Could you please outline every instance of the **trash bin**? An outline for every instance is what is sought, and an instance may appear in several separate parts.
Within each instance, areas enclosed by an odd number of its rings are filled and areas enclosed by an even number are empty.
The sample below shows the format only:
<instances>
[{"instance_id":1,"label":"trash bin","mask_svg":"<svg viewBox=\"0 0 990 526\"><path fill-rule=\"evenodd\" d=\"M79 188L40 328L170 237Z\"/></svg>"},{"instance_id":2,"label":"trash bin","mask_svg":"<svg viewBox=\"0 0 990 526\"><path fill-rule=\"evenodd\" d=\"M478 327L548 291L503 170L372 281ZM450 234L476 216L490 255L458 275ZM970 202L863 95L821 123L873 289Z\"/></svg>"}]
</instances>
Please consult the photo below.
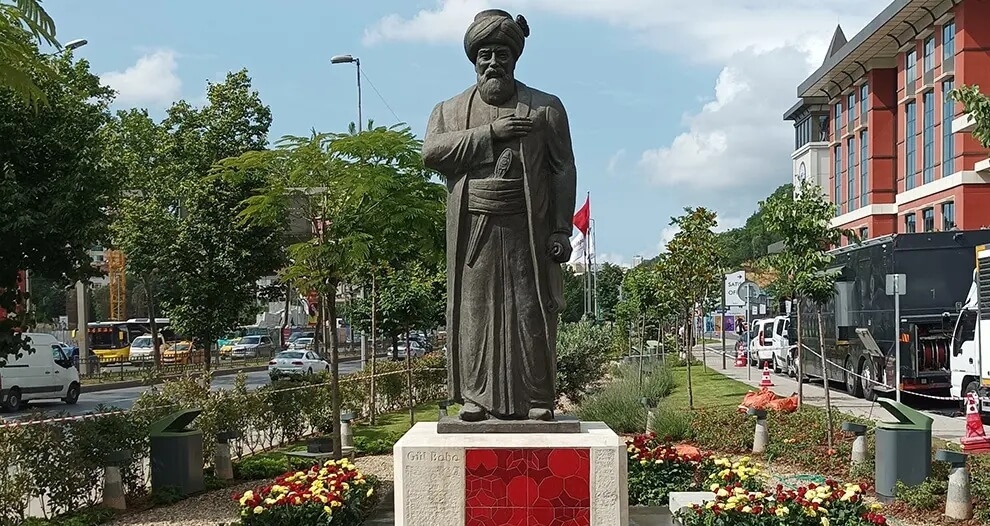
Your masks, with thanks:
<instances>
[{"instance_id":1,"label":"trash bin","mask_svg":"<svg viewBox=\"0 0 990 526\"><path fill-rule=\"evenodd\" d=\"M203 434L201 430L188 427L201 413L200 409L178 411L151 425L149 432L150 445L151 482L153 491L159 491L170 487L184 496L204 491Z\"/></svg>"},{"instance_id":2,"label":"trash bin","mask_svg":"<svg viewBox=\"0 0 990 526\"><path fill-rule=\"evenodd\" d=\"M896 418L896 421L882 421L877 423L875 449L875 472L876 492L883 501L895 498L895 488L898 481L908 486L920 485L930 475L931 469L932 425L933 419L900 403L885 399L878 399L877 402Z\"/></svg>"}]
</instances>

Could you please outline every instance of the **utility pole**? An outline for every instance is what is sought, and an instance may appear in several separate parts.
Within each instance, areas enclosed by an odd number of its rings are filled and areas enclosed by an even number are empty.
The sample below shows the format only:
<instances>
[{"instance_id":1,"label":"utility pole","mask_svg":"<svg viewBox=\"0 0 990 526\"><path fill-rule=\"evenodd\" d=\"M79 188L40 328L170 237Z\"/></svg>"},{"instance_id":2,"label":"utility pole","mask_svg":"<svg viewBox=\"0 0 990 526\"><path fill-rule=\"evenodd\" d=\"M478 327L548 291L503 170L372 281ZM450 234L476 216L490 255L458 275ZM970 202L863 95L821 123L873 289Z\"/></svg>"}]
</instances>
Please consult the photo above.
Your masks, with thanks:
<instances>
[{"instance_id":1,"label":"utility pole","mask_svg":"<svg viewBox=\"0 0 990 526\"><path fill-rule=\"evenodd\" d=\"M725 326L726 328L725 318L727 310L726 303L726 294L725 290L726 286L726 277L723 272L723 278L721 300L721 307L720 330L721 335L722 367L724 371L727 367L726 358L726 343Z\"/></svg>"}]
</instances>

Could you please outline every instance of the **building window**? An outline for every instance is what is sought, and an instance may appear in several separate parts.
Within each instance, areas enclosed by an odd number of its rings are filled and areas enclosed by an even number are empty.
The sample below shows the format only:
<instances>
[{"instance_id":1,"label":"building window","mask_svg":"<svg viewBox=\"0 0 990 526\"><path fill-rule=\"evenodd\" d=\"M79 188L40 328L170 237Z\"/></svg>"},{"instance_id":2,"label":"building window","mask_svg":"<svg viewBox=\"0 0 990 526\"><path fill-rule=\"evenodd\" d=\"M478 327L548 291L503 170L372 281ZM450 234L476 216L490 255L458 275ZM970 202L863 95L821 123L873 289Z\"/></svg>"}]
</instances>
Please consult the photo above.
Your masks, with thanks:
<instances>
[{"instance_id":1,"label":"building window","mask_svg":"<svg viewBox=\"0 0 990 526\"><path fill-rule=\"evenodd\" d=\"M857 201L857 195L854 188L855 180L855 147L854 138L850 137L847 141L847 164L846 168L847 176L847 189L846 198L848 203L847 210L852 211L858 208Z\"/></svg>"},{"instance_id":2,"label":"building window","mask_svg":"<svg viewBox=\"0 0 990 526\"><path fill-rule=\"evenodd\" d=\"M933 36L929 36L924 42L923 49L923 65L925 73L932 71L935 65L934 61L935 49L935 40Z\"/></svg>"},{"instance_id":3,"label":"building window","mask_svg":"<svg viewBox=\"0 0 990 526\"><path fill-rule=\"evenodd\" d=\"M904 233L916 233L916 221L915 214L911 213L904 216Z\"/></svg>"},{"instance_id":4,"label":"building window","mask_svg":"<svg viewBox=\"0 0 990 526\"><path fill-rule=\"evenodd\" d=\"M833 133L834 133L833 138L837 141L841 135L841 128L843 120L843 106L841 102L836 103L834 110L834 115L835 123Z\"/></svg>"},{"instance_id":5,"label":"building window","mask_svg":"<svg viewBox=\"0 0 990 526\"><path fill-rule=\"evenodd\" d=\"M867 131L860 132L860 157L859 161L860 177L860 206L864 207L869 205L869 195L868 191L869 187L868 158L868 135Z\"/></svg>"},{"instance_id":6,"label":"building window","mask_svg":"<svg viewBox=\"0 0 990 526\"><path fill-rule=\"evenodd\" d=\"M916 137L917 133L916 124L916 103L911 102L906 105L905 153L905 189L910 190L916 186Z\"/></svg>"},{"instance_id":7,"label":"building window","mask_svg":"<svg viewBox=\"0 0 990 526\"><path fill-rule=\"evenodd\" d=\"M795 126L796 138L795 149L798 149L812 141L812 122L810 116L798 122Z\"/></svg>"},{"instance_id":8,"label":"building window","mask_svg":"<svg viewBox=\"0 0 990 526\"><path fill-rule=\"evenodd\" d=\"M861 227L858 232L859 238L862 241L866 241L869 237L869 232L868 227Z\"/></svg>"},{"instance_id":9,"label":"building window","mask_svg":"<svg viewBox=\"0 0 990 526\"><path fill-rule=\"evenodd\" d=\"M934 231L935 227L935 223L934 208L927 208L922 210L923 226L923 232L930 232Z\"/></svg>"},{"instance_id":10,"label":"building window","mask_svg":"<svg viewBox=\"0 0 990 526\"><path fill-rule=\"evenodd\" d=\"M942 231L949 231L955 229L956 225L955 226L954 202L949 201L941 205L942 222Z\"/></svg>"},{"instance_id":11,"label":"building window","mask_svg":"<svg viewBox=\"0 0 990 526\"><path fill-rule=\"evenodd\" d=\"M952 130L952 122L954 115L954 101L948 96L954 87L954 82L950 80L942 83L943 102L941 127L942 131L942 176L946 177L954 173L954 158L955 154L954 141Z\"/></svg>"},{"instance_id":12,"label":"building window","mask_svg":"<svg viewBox=\"0 0 990 526\"><path fill-rule=\"evenodd\" d=\"M868 84L863 84L860 88L860 97L861 125L867 125L867 115L869 107L869 91Z\"/></svg>"},{"instance_id":13,"label":"building window","mask_svg":"<svg viewBox=\"0 0 990 526\"><path fill-rule=\"evenodd\" d=\"M841 144L834 147L835 162L833 178L834 180L834 191L833 200L836 210L836 216L841 215L842 211L841 188L842 184L842 157Z\"/></svg>"},{"instance_id":14,"label":"building window","mask_svg":"<svg viewBox=\"0 0 990 526\"><path fill-rule=\"evenodd\" d=\"M851 124L854 122L855 118L856 94L852 93L847 96L847 110L848 114L846 123Z\"/></svg>"},{"instance_id":15,"label":"building window","mask_svg":"<svg viewBox=\"0 0 990 526\"><path fill-rule=\"evenodd\" d=\"M912 50L905 55L905 80L906 84L913 85L917 78L917 55L915 50Z\"/></svg>"},{"instance_id":16,"label":"building window","mask_svg":"<svg viewBox=\"0 0 990 526\"><path fill-rule=\"evenodd\" d=\"M945 24L942 28L942 44L943 60L954 57L955 51L954 43L956 26L954 20Z\"/></svg>"},{"instance_id":17,"label":"building window","mask_svg":"<svg viewBox=\"0 0 990 526\"><path fill-rule=\"evenodd\" d=\"M926 184L934 181L934 167L935 163L934 154L934 132L935 104L934 91L926 91L923 96L923 180Z\"/></svg>"}]
</instances>

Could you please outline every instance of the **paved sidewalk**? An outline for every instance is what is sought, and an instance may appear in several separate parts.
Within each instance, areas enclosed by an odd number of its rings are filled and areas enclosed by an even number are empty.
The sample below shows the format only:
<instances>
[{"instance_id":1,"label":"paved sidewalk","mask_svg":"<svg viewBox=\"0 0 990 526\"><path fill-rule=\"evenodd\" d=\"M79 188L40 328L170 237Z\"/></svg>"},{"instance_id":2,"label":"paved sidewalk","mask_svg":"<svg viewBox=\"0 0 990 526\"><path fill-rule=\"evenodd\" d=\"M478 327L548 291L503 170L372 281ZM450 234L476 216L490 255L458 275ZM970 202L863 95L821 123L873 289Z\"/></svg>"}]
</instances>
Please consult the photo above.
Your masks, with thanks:
<instances>
[{"instance_id":1,"label":"paved sidewalk","mask_svg":"<svg viewBox=\"0 0 990 526\"><path fill-rule=\"evenodd\" d=\"M846 413L874 420L894 420L879 404L862 399L851 397L834 384L830 394L833 408ZM712 369L728 377L757 388L761 378L762 371L753 367L750 377L746 367L734 367L731 356L727 358L727 369L722 369L721 345L707 347L706 363ZM961 417L955 418L923 410L921 411L933 419L932 433L934 437L956 442L964 435L965 425L965 418ZM780 396L789 396L797 392L798 384L794 379L771 373L772 382L776 385L771 389ZM804 384L804 403L824 407L825 390L820 383ZM693 352L699 360L702 355L702 346L696 346ZM727 347L731 355L731 347Z\"/></svg>"}]
</instances>

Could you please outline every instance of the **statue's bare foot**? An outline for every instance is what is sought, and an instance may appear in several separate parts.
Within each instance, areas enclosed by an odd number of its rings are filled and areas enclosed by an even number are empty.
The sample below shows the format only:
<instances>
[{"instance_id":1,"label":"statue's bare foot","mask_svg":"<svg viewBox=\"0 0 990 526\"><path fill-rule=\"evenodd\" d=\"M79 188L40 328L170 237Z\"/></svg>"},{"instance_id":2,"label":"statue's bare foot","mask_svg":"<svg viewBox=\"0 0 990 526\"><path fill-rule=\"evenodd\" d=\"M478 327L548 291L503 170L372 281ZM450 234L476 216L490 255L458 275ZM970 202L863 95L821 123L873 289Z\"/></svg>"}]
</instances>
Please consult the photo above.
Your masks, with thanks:
<instances>
[{"instance_id":1,"label":"statue's bare foot","mask_svg":"<svg viewBox=\"0 0 990 526\"><path fill-rule=\"evenodd\" d=\"M548 421L553 419L553 414L549 409L539 408L532 408L529 412L529 420L535 420Z\"/></svg>"},{"instance_id":2,"label":"statue's bare foot","mask_svg":"<svg viewBox=\"0 0 990 526\"><path fill-rule=\"evenodd\" d=\"M476 404L467 401L462 407L459 413L460 420L471 422L481 421L487 418L486 411Z\"/></svg>"}]
</instances>

